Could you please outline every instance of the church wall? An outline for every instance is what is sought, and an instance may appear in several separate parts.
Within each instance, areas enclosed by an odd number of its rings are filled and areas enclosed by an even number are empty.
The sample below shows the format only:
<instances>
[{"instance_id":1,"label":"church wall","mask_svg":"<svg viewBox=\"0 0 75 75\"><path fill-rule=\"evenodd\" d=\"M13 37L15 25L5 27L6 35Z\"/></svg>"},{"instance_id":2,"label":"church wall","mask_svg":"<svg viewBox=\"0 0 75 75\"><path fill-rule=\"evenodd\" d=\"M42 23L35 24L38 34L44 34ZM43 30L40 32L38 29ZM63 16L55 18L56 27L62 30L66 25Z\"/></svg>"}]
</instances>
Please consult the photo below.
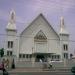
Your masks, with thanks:
<instances>
[{"instance_id":1,"label":"church wall","mask_svg":"<svg viewBox=\"0 0 75 75\"><path fill-rule=\"evenodd\" d=\"M52 28L53 27L49 26L47 22L41 17L39 17L39 19L38 17L36 21L35 19L35 21L31 23L32 24L27 27L29 28L25 28L27 29L23 31L21 35L22 36L20 40L20 52L24 53L22 52L27 53L32 53L32 46L34 49L34 38L39 31L42 30L45 35L46 35L48 43L47 41L47 44L49 48L46 50L50 50L48 51L51 52L60 54L60 46L59 37L58 36Z\"/></svg>"},{"instance_id":2,"label":"church wall","mask_svg":"<svg viewBox=\"0 0 75 75\"><path fill-rule=\"evenodd\" d=\"M60 54L61 55L60 42L59 40L49 40L48 42L49 46L48 44L49 48L49 52L52 53Z\"/></svg>"},{"instance_id":3,"label":"church wall","mask_svg":"<svg viewBox=\"0 0 75 75\"><path fill-rule=\"evenodd\" d=\"M8 43L8 41L12 41L15 42L16 38L15 36L7 36L7 37L6 41L7 39L6 43ZM6 50L11 50L13 49L9 49L6 44ZM14 43L14 45L15 45L15 44ZM13 45L13 47L14 47L14 46Z\"/></svg>"},{"instance_id":4,"label":"church wall","mask_svg":"<svg viewBox=\"0 0 75 75\"><path fill-rule=\"evenodd\" d=\"M16 37L15 41L14 42L14 55L17 57L19 57L19 37Z\"/></svg>"},{"instance_id":5,"label":"church wall","mask_svg":"<svg viewBox=\"0 0 75 75\"><path fill-rule=\"evenodd\" d=\"M23 41L21 45L20 43L20 53L25 54L31 54L32 52L33 43L33 39L31 38L25 38L23 39L24 43Z\"/></svg>"},{"instance_id":6,"label":"church wall","mask_svg":"<svg viewBox=\"0 0 75 75\"><path fill-rule=\"evenodd\" d=\"M8 30L7 33L5 44L5 50L6 48L5 55L7 55L7 51L12 51L12 52L14 56L18 57L19 52L18 54L19 48L19 40L17 36L17 32L13 30ZM12 41L13 43L13 48L8 48L8 41Z\"/></svg>"},{"instance_id":7,"label":"church wall","mask_svg":"<svg viewBox=\"0 0 75 75\"><path fill-rule=\"evenodd\" d=\"M64 34L60 36L61 40L66 41L70 40L69 39L69 35L64 35Z\"/></svg>"}]
</instances>

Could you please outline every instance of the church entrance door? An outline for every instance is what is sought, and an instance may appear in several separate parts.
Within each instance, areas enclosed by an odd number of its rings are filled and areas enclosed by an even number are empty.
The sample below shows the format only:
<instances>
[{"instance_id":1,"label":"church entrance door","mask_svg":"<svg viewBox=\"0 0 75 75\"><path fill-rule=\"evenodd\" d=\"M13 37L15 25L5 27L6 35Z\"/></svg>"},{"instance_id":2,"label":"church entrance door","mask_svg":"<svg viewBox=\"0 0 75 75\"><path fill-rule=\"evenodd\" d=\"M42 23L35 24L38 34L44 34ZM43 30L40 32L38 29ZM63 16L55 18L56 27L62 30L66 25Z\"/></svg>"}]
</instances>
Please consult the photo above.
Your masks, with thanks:
<instances>
[{"instance_id":1,"label":"church entrance door","mask_svg":"<svg viewBox=\"0 0 75 75\"><path fill-rule=\"evenodd\" d=\"M45 56L42 54L37 54L36 57L36 62L43 62L45 60Z\"/></svg>"}]
</instances>

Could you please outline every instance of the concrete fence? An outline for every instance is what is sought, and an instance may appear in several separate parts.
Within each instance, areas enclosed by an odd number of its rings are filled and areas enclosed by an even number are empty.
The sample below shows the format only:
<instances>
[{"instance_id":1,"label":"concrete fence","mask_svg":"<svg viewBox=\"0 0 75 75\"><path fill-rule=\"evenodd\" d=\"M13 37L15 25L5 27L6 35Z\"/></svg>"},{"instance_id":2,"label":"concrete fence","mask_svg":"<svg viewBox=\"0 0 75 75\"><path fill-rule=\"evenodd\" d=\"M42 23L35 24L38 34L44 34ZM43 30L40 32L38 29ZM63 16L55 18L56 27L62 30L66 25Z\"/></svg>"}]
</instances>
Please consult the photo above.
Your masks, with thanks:
<instances>
[{"instance_id":1,"label":"concrete fence","mask_svg":"<svg viewBox=\"0 0 75 75\"><path fill-rule=\"evenodd\" d=\"M68 61L60 62L55 61L50 63L46 62L41 62L43 63L39 62L34 62L34 63L30 61L17 61L16 66L17 67L27 67L25 68L29 67L27 68L32 67L43 68L45 64L48 68L49 67L51 63L52 65L52 67L59 68L70 68L74 66L75 66L75 61L73 60L66 60Z\"/></svg>"},{"instance_id":2,"label":"concrete fence","mask_svg":"<svg viewBox=\"0 0 75 75\"><path fill-rule=\"evenodd\" d=\"M37 62L25 61L21 61L15 58L14 61L15 59L15 67L18 68L30 68L34 67L39 68L43 68L45 65L45 67L49 67L51 63L52 65L52 67L59 68L70 68L74 66L75 66L75 59L71 59L63 61L64 62L60 61L62 62L57 61L53 61L49 63L47 62ZM5 57L6 60L8 58L10 62L9 63L9 67L11 68L12 59L15 57L11 58L13 57ZM3 59L0 60L1 62L2 60Z\"/></svg>"}]
</instances>

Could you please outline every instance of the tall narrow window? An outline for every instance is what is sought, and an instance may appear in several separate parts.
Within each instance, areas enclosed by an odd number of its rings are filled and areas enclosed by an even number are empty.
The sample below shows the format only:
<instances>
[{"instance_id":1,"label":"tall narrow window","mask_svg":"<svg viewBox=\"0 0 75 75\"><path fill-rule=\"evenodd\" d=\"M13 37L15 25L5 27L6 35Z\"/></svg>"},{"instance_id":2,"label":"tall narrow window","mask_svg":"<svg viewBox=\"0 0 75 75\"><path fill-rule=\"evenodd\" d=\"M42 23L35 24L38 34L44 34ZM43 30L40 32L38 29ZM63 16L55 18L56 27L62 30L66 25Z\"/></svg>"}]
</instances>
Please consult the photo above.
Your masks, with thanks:
<instances>
[{"instance_id":1,"label":"tall narrow window","mask_svg":"<svg viewBox=\"0 0 75 75\"><path fill-rule=\"evenodd\" d=\"M60 55L57 55L57 58L60 59Z\"/></svg>"},{"instance_id":2,"label":"tall narrow window","mask_svg":"<svg viewBox=\"0 0 75 75\"><path fill-rule=\"evenodd\" d=\"M23 58L25 58L25 54L23 54Z\"/></svg>"},{"instance_id":3,"label":"tall narrow window","mask_svg":"<svg viewBox=\"0 0 75 75\"><path fill-rule=\"evenodd\" d=\"M11 48L13 48L13 41L11 41Z\"/></svg>"},{"instance_id":4,"label":"tall narrow window","mask_svg":"<svg viewBox=\"0 0 75 75\"><path fill-rule=\"evenodd\" d=\"M10 48L10 41L8 41L8 48Z\"/></svg>"},{"instance_id":5,"label":"tall narrow window","mask_svg":"<svg viewBox=\"0 0 75 75\"><path fill-rule=\"evenodd\" d=\"M68 53L64 53L64 58L68 59Z\"/></svg>"},{"instance_id":6,"label":"tall narrow window","mask_svg":"<svg viewBox=\"0 0 75 75\"><path fill-rule=\"evenodd\" d=\"M64 43L63 48L66 52L68 50L68 46L69 45L65 44Z\"/></svg>"},{"instance_id":7,"label":"tall narrow window","mask_svg":"<svg viewBox=\"0 0 75 75\"><path fill-rule=\"evenodd\" d=\"M7 51L7 56L9 56L9 51Z\"/></svg>"},{"instance_id":8,"label":"tall narrow window","mask_svg":"<svg viewBox=\"0 0 75 75\"><path fill-rule=\"evenodd\" d=\"M32 57L31 53L30 55L30 59Z\"/></svg>"},{"instance_id":9,"label":"tall narrow window","mask_svg":"<svg viewBox=\"0 0 75 75\"><path fill-rule=\"evenodd\" d=\"M10 51L10 56L12 56L12 51Z\"/></svg>"},{"instance_id":10,"label":"tall narrow window","mask_svg":"<svg viewBox=\"0 0 75 75\"><path fill-rule=\"evenodd\" d=\"M12 51L7 51L7 56L12 56Z\"/></svg>"},{"instance_id":11,"label":"tall narrow window","mask_svg":"<svg viewBox=\"0 0 75 75\"><path fill-rule=\"evenodd\" d=\"M28 54L26 54L26 58L28 58Z\"/></svg>"},{"instance_id":12,"label":"tall narrow window","mask_svg":"<svg viewBox=\"0 0 75 75\"><path fill-rule=\"evenodd\" d=\"M66 50L68 50L68 45L66 43Z\"/></svg>"},{"instance_id":13,"label":"tall narrow window","mask_svg":"<svg viewBox=\"0 0 75 75\"><path fill-rule=\"evenodd\" d=\"M21 56L23 55L19 54L19 58L23 57Z\"/></svg>"},{"instance_id":14,"label":"tall narrow window","mask_svg":"<svg viewBox=\"0 0 75 75\"><path fill-rule=\"evenodd\" d=\"M8 41L8 48L13 48L13 41Z\"/></svg>"}]
</instances>

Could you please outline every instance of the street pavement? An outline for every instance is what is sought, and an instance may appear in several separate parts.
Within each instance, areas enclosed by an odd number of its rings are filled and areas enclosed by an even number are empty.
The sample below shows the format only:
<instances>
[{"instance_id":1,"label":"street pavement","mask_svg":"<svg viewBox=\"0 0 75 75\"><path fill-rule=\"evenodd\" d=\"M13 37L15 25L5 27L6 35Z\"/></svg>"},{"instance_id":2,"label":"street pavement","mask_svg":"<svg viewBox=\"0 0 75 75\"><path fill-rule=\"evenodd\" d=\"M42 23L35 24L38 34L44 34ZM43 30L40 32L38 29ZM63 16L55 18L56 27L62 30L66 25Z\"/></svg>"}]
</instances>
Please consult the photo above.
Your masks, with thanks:
<instances>
[{"instance_id":1,"label":"street pavement","mask_svg":"<svg viewBox=\"0 0 75 75\"><path fill-rule=\"evenodd\" d=\"M75 75L73 74L72 74L70 69L67 68L65 69L66 68L62 69L64 68L58 69L49 69L35 68L17 68L15 69L9 69L7 70L9 74L10 75ZM0 71L0 75L2 75L2 71Z\"/></svg>"},{"instance_id":2,"label":"street pavement","mask_svg":"<svg viewBox=\"0 0 75 75\"><path fill-rule=\"evenodd\" d=\"M75 75L73 74L72 74L70 70L54 70L44 69L32 68L18 68L14 69L11 69L7 70L9 74L10 75ZM0 75L2 75L2 72L0 72Z\"/></svg>"},{"instance_id":3,"label":"street pavement","mask_svg":"<svg viewBox=\"0 0 75 75\"><path fill-rule=\"evenodd\" d=\"M74 75L70 72L54 72L50 71L52 72L48 71L44 71L46 72L43 71L41 72L15 72L11 73L10 71L9 75ZM0 75L2 75L2 73L0 73Z\"/></svg>"}]
</instances>

